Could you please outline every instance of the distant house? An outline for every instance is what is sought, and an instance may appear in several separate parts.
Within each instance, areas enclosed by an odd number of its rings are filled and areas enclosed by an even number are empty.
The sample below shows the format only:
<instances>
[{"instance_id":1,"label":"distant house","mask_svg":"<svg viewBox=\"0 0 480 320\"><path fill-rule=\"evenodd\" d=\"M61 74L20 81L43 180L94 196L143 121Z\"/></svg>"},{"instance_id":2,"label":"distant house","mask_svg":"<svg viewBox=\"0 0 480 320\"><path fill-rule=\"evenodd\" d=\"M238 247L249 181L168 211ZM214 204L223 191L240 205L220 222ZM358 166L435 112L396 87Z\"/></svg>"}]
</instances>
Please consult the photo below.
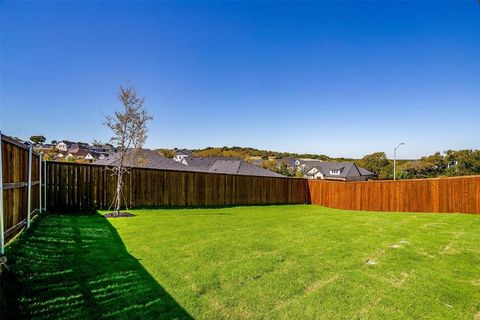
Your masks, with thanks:
<instances>
[{"instance_id":1,"label":"distant house","mask_svg":"<svg viewBox=\"0 0 480 320\"><path fill-rule=\"evenodd\" d=\"M139 167L160 169L167 170L180 170L185 169L183 165L166 157L162 155L157 151L148 149L142 149L137 152L132 149L127 152L125 162L126 167ZM102 165L106 165L113 166L118 165L120 157L119 153L110 153L109 155L101 159L94 161L93 164Z\"/></svg>"},{"instance_id":2,"label":"distant house","mask_svg":"<svg viewBox=\"0 0 480 320\"><path fill-rule=\"evenodd\" d=\"M288 157L286 158L278 159L277 162L277 167L280 168L281 168L284 163L286 165L288 169L294 169L297 167L296 163L296 159L294 158Z\"/></svg>"},{"instance_id":3,"label":"distant house","mask_svg":"<svg viewBox=\"0 0 480 320\"><path fill-rule=\"evenodd\" d=\"M233 157L195 157L191 156L184 159L184 165L193 171L216 173L247 175L257 176L276 177L285 177L282 175L274 172L254 165L247 162L242 159Z\"/></svg>"},{"instance_id":4,"label":"distant house","mask_svg":"<svg viewBox=\"0 0 480 320\"><path fill-rule=\"evenodd\" d=\"M101 153L107 153L116 152L116 149L110 144L95 144L89 148L93 151Z\"/></svg>"},{"instance_id":5,"label":"distant house","mask_svg":"<svg viewBox=\"0 0 480 320\"><path fill-rule=\"evenodd\" d=\"M67 151L69 146L66 142L62 141L61 141L57 143L55 147L56 147L57 150L66 152Z\"/></svg>"},{"instance_id":6,"label":"distant house","mask_svg":"<svg viewBox=\"0 0 480 320\"><path fill-rule=\"evenodd\" d=\"M55 145L49 144L37 144L39 145L35 145L34 149L38 152L44 152L53 150L55 147Z\"/></svg>"},{"instance_id":7,"label":"distant house","mask_svg":"<svg viewBox=\"0 0 480 320\"><path fill-rule=\"evenodd\" d=\"M280 159L277 159L277 168L281 168L282 165L285 164L289 170L296 171L302 171L300 172L305 173L308 171L316 164L324 162L324 161L316 159L298 158L288 157Z\"/></svg>"},{"instance_id":8,"label":"distant house","mask_svg":"<svg viewBox=\"0 0 480 320\"><path fill-rule=\"evenodd\" d=\"M88 143L80 142L75 143L79 146L79 148L87 149L91 149L91 147Z\"/></svg>"},{"instance_id":9,"label":"distant house","mask_svg":"<svg viewBox=\"0 0 480 320\"><path fill-rule=\"evenodd\" d=\"M241 159L228 157L196 157L186 154L181 161L176 161L168 158L162 155L157 151L146 149L141 149L137 155L132 149L127 154L126 166L130 166L168 170L217 173L274 177L284 177L274 172L253 165L246 162ZM104 165L118 165L119 157L118 153L114 153L101 160L94 161L93 164Z\"/></svg>"},{"instance_id":10,"label":"distant house","mask_svg":"<svg viewBox=\"0 0 480 320\"><path fill-rule=\"evenodd\" d=\"M317 166L326 161L315 159L295 159L295 165L296 169L304 173L304 174L310 170L315 166Z\"/></svg>"},{"instance_id":11,"label":"distant house","mask_svg":"<svg viewBox=\"0 0 480 320\"><path fill-rule=\"evenodd\" d=\"M351 162L319 162L312 165L304 175L305 178L310 179L334 180L347 181L365 181L369 179L374 178L376 175L368 170L357 166L355 163Z\"/></svg>"},{"instance_id":12,"label":"distant house","mask_svg":"<svg viewBox=\"0 0 480 320\"><path fill-rule=\"evenodd\" d=\"M57 160L67 159L68 160L85 160L92 161L98 159L104 159L105 155L103 154L88 150L89 149L79 149L77 150L73 149L77 152L65 151L59 151L54 155L54 159Z\"/></svg>"},{"instance_id":13,"label":"distant house","mask_svg":"<svg viewBox=\"0 0 480 320\"><path fill-rule=\"evenodd\" d=\"M285 177L282 175L274 172L254 165L246 162L242 160L218 160L207 170L210 172L230 174L249 175L253 176L276 177Z\"/></svg>"},{"instance_id":14,"label":"distant house","mask_svg":"<svg viewBox=\"0 0 480 320\"><path fill-rule=\"evenodd\" d=\"M66 151L59 151L54 155L54 159L57 160L65 158L69 153Z\"/></svg>"},{"instance_id":15,"label":"distant house","mask_svg":"<svg viewBox=\"0 0 480 320\"><path fill-rule=\"evenodd\" d=\"M72 153L68 154L71 155L77 159L80 159L92 161L100 158L101 154L87 149L79 149L76 153Z\"/></svg>"},{"instance_id":16,"label":"distant house","mask_svg":"<svg viewBox=\"0 0 480 320\"><path fill-rule=\"evenodd\" d=\"M71 153L77 153L80 149L80 148L79 144L75 143L73 143L69 145L67 151Z\"/></svg>"},{"instance_id":17,"label":"distant house","mask_svg":"<svg viewBox=\"0 0 480 320\"><path fill-rule=\"evenodd\" d=\"M174 152L175 150L176 154L173 159L175 161L179 162L183 164L186 164L185 158L194 156L193 155L193 152L189 150L185 149L176 149L175 147Z\"/></svg>"}]
</instances>

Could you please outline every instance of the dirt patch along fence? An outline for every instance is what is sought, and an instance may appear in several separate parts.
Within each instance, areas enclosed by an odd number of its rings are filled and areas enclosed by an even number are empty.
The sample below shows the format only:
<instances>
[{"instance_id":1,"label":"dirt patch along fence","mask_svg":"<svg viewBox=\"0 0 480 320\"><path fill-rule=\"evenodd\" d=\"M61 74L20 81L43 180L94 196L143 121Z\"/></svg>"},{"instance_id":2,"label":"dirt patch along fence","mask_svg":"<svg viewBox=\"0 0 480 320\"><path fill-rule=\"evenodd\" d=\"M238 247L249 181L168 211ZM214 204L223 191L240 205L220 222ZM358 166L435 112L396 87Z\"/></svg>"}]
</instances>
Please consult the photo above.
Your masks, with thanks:
<instances>
[{"instance_id":1,"label":"dirt patch along fence","mask_svg":"<svg viewBox=\"0 0 480 320\"><path fill-rule=\"evenodd\" d=\"M0 146L0 242L0 254L3 253L4 244L18 233L24 226L28 226L31 220L40 209L44 195L40 187L41 181L42 166L41 155L33 152L28 146L24 145L9 137L1 135Z\"/></svg>"},{"instance_id":2,"label":"dirt patch along fence","mask_svg":"<svg viewBox=\"0 0 480 320\"><path fill-rule=\"evenodd\" d=\"M402 212L465 213L475 213L480 214L480 176L462 177L385 181L351 182L342 182L318 180L308 180L311 203L333 208L352 210Z\"/></svg>"},{"instance_id":3,"label":"dirt patch along fence","mask_svg":"<svg viewBox=\"0 0 480 320\"><path fill-rule=\"evenodd\" d=\"M140 168L130 168L129 173L125 175L123 198L128 207L199 207L241 205L296 204L308 202L308 190L306 180L302 179L235 175ZM107 166L58 162L47 162L47 205L49 209L57 211L106 209L110 208L115 192L116 178Z\"/></svg>"}]
</instances>

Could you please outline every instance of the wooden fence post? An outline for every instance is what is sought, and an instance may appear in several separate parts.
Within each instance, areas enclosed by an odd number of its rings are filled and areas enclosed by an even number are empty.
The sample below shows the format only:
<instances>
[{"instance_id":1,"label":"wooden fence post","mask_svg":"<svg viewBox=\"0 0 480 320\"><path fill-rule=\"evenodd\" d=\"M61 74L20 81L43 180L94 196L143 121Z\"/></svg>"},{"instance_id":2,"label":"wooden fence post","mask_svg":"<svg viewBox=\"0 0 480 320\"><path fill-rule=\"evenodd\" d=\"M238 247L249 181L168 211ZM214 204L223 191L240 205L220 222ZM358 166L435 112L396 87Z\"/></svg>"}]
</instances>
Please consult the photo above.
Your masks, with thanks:
<instances>
[{"instance_id":1,"label":"wooden fence post","mask_svg":"<svg viewBox=\"0 0 480 320\"><path fill-rule=\"evenodd\" d=\"M5 242L4 233L4 227L3 196L3 173L2 150L2 146L1 131L0 133L0 255L4 255L4 246Z\"/></svg>"},{"instance_id":2,"label":"wooden fence post","mask_svg":"<svg viewBox=\"0 0 480 320\"><path fill-rule=\"evenodd\" d=\"M44 191L43 195L44 199L43 200L44 210L46 213L47 209L47 163L44 159L43 163L44 179Z\"/></svg>"},{"instance_id":3,"label":"wooden fence post","mask_svg":"<svg viewBox=\"0 0 480 320\"><path fill-rule=\"evenodd\" d=\"M31 212L31 196L32 176L32 146L30 143L29 147L28 166L28 188L27 217L27 228L31 227L30 226Z\"/></svg>"},{"instance_id":4,"label":"wooden fence post","mask_svg":"<svg viewBox=\"0 0 480 320\"><path fill-rule=\"evenodd\" d=\"M39 179L39 213L42 213L42 175L42 159L43 153L40 153L39 156L39 165L38 169Z\"/></svg>"}]
</instances>

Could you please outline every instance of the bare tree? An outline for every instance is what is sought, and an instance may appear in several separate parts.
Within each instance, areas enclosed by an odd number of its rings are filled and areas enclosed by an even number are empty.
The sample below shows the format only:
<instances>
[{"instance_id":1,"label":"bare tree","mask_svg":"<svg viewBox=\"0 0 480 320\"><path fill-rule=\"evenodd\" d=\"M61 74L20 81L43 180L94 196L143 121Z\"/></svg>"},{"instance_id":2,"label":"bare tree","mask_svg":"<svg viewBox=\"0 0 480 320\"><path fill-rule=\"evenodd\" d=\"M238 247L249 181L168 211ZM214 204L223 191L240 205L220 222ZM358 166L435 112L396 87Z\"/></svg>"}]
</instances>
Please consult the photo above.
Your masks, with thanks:
<instances>
[{"instance_id":1,"label":"bare tree","mask_svg":"<svg viewBox=\"0 0 480 320\"><path fill-rule=\"evenodd\" d=\"M118 98L123 105L123 111L117 111L111 116L106 116L104 124L113 131L114 136L111 139L111 143L115 145L117 149L117 159L116 164L113 169L113 173L116 177L116 189L114 198L111 207L113 207L115 213L118 213L122 205L123 193L123 175L128 172L128 166L133 166L136 164L138 152L142 147L146 140L147 136L147 121L153 119L144 107L144 97L139 97L134 87L128 86L121 86L118 94Z\"/></svg>"}]
</instances>

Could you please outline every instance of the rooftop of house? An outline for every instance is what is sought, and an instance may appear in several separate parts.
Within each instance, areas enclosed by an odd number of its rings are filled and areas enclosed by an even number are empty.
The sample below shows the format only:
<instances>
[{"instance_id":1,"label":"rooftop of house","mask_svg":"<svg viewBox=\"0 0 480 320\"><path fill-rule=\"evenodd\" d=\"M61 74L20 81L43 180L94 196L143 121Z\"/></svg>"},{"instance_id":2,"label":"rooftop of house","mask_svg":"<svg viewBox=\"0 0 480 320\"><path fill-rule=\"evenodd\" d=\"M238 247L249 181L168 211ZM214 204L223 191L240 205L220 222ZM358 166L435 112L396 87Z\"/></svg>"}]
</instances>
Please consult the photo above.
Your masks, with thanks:
<instances>
[{"instance_id":1,"label":"rooftop of house","mask_svg":"<svg viewBox=\"0 0 480 320\"><path fill-rule=\"evenodd\" d=\"M242 161L238 171L238 174L245 175L264 176L269 177L285 177L284 175L277 173L267 169L262 168L246 162Z\"/></svg>"},{"instance_id":2,"label":"rooftop of house","mask_svg":"<svg viewBox=\"0 0 480 320\"><path fill-rule=\"evenodd\" d=\"M303 172L307 172L311 170L312 168L317 167L323 165L321 164L326 162L319 160L313 160L311 159L307 160L303 159L298 159L299 163L300 166L303 167Z\"/></svg>"},{"instance_id":3,"label":"rooftop of house","mask_svg":"<svg viewBox=\"0 0 480 320\"><path fill-rule=\"evenodd\" d=\"M174 149L174 150L176 153L176 155L180 155L189 156L189 157L193 156L193 152L191 150L185 149Z\"/></svg>"},{"instance_id":4,"label":"rooftop of house","mask_svg":"<svg viewBox=\"0 0 480 320\"><path fill-rule=\"evenodd\" d=\"M193 168L193 167L202 171L208 171L217 161L222 160L230 161L241 160L240 158L230 157L224 157L219 156L215 157L189 157L185 160L187 164L186 165Z\"/></svg>"},{"instance_id":5,"label":"rooftop of house","mask_svg":"<svg viewBox=\"0 0 480 320\"><path fill-rule=\"evenodd\" d=\"M162 155L158 152L154 150L146 149L142 149L136 152L132 149L127 152L126 161L125 166L133 166L149 168L172 170L184 170L184 166ZM120 153L111 153L103 159L93 162L93 164L102 165L110 165L112 166L117 165L120 157Z\"/></svg>"},{"instance_id":6,"label":"rooftop of house","mask_svg":"<svg viewBox=\"0 0 480 320\"><path fill-rule=\"evenodd\" d=\"M376 175L376 174L364 168L357 166L357 167L359 170L362 176L369 175Z\"/></svg>"},{"instance_id":7,"label":"rooftop of house","mask_svg":"<svg viewBox=\"0 0 480 320\"><path fill-rule=\"evenodd\" d=\"M57 144L62 143L62 142L68 146L73 144L76 143L71 141L65 140L60 140L62 141L58 141Z\"/></svg>"},{"instance_id":8,"label":"rooftop of house","mask_svg":"<svg viewBox=\"0 0 480 320\"><path fill-rule=\"evenodd\" d=\"M287 166L288 167L292 168L295 167L295 161L296 159L292 157L285 157L287 158L278 159L277 162L277 166L280 167L281 167L284 162Z\"/></svg>"},{"instance_id":9,"label":"rooftop of house","mask_svg":"<svg viewBox=\"0 0 480 320\"><path fill-rule=\"evenodd\" d=\"M327 162L320 161L310 164L310 169L306 173L306 175L312 175L314 174L312 169L315 168L323 175L327 177L344 178L351 176L358 176L373 175L375 174L366 169L359 167L353 162Z\"/></svg>"},{"instance_id":10,"label":"rooftop of house","mask_svg":"<svg viewBox=\"0 0 480 320\"><path fill-rule=\"evenodd\" d=\"M217 160L208 170L208 172L236 174L238 172L241 165L241 161L239 160Z\"/></svg>"},{"instance_id":11,"label":"rooftop of house","mask_svg":"<svg viewBox=\"0 0 480 320\"><path fill-rule=\"evenodd\" d=\"M127 154L126 166L132 166L170 170L217 173L230 174L276 177L285 177L275 172L252 165L238 158L226 157L188 157L186 165L168 158L162 155L158 151L146 149L141 149L137 155L132 149ZM102 165L114 165L118 164L119 158L119 153L112 153L106 158L93 162L93 164Z\"/></svg>"},{"instance_id":12,"label":"rooftop of house","mask_svg":"<svg viewBox=\"0 0 480 320\"><path fill-rule=\"evenodd\" d=\"M223 173L228 174L250 175L253 176L279 177L285 177L282 175L269 170L258 167L252 164L246 162L242 160L229 159L229 160L222 159L215 161L213 165L209 168L207 172Z\"/></svg>"},{"instance_id":13,"label":"rooftop of house","mask_svg":"<svg viewBox=\"0 0 480 320\"><path fill-rule=\"evenodd\" d=\"M67 153L71 154L76 157L84 157L88 155L89 153L94 158L96 153L92 152L87 149L78 149L75 153L68 151Z\"/></svg>"}]
</instances>

